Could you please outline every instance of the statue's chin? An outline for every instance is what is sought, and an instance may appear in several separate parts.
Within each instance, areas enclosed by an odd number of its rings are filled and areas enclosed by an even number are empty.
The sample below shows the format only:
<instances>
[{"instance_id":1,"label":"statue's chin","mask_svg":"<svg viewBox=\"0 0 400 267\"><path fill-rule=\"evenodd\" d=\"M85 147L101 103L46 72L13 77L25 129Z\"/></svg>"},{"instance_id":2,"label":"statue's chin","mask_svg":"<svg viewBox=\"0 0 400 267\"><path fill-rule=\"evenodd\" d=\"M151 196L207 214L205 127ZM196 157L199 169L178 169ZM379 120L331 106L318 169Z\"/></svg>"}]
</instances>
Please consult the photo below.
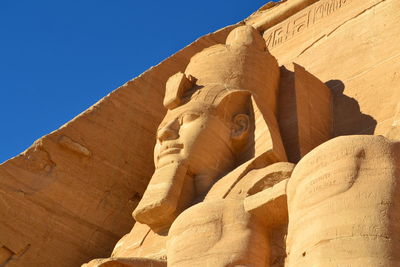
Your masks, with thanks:
<instances>
[{"instance_id":1,"label":"statue's chin","mask_svg":"<svg viewBox=\"0 0 400 267\"><path fill-rule=\"evenodd\" d=\"M159 150L156 151L157 155L155 157L155 165L156 169L165 167L166 166L172 164L180 164L184 161L187 165L188 161L193 162L193 152L189 147L185 147L185 149L182 144L181 147L171 147L167 149L163 149Z\"/></svg>"}]
</instances>

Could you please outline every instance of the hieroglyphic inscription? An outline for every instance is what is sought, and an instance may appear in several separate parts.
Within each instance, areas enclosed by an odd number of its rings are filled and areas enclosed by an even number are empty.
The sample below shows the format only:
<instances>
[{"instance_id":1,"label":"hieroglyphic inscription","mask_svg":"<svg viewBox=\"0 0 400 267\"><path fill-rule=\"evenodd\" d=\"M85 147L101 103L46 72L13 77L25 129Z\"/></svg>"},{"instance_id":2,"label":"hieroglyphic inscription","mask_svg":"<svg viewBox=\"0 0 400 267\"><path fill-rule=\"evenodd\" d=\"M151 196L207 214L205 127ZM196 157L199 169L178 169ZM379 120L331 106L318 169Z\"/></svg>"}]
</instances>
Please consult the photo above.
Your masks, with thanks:
<instances>
[{"instance_id":1,"label":"hieroglyphic inscription","mask_svg":"<svg viewBox=\"0 0 400 267\"><path fill-rule=\"evenodd\" d=\"M297 35L318 22L324 18L330 15L344 6L352 0L326 0L319 3L307 10L300 12L291 19L286 22L284 22L280 25L264 32L263 36L269 49L273 48L283 43Z\"/></svg>"},{"instance_id":2,"label":"hieroglyphic inscription","mask_svg":"<svg viewBox=\"0 0 400 267\"><path fill-rule=\"evenodd\" d=\"M351 187L354 181L354 177L355 175L352 168L349 168L345 170L339 170L339 175L336 173L331 173L317 174L309 176L305 182L299 186L299 196L301 200L298 200L298 208L304 207L308 207L321 202L346 191Z\"/></svg>"}]
</instances>

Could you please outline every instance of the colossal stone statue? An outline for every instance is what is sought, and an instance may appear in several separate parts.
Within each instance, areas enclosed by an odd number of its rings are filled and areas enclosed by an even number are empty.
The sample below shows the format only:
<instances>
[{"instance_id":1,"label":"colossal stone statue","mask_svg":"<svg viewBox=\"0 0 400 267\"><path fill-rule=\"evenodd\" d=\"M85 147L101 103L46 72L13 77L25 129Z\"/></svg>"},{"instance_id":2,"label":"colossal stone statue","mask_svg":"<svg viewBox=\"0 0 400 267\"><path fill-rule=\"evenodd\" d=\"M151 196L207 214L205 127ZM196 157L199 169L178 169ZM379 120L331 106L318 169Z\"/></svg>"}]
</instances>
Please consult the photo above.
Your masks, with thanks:
<instances>
[{"instance_id":1,"label":"colossal stone statue","mask_svg":"<svg viewBox=\"0 0 400 267\"><path fill-rule=\"evenodd\" d=\"M177 73L167 81L164 104L169 110L158 130L154 156L156 170L142 199L133 214L137 222L131 232L118 242L112 256L119 259L94 260L89 265L95 266L128 261L135 266L146 259L155 262L165 262L168 254L168 263L178 266L192 265L207 261L218 266L244 265L265 265L269 261L268 252L269 242L264 220L245 210L243 201L246 196L254 194L289 177L293 167L292 163L274 163L287 161L276 118L278 89L280 72L277 62L265 49L265 42L259 33L250 26L241 26L232 31L228 37L225 45L217 45L206 49L192 58L184 73ZM187 237L193 242L191 248L187 247ZM204 236L206 232L210 238Z\"/></svg>"},{"instance_id":2,"label":"colossal stone statue","mask_svg":"<svg viewBox=\"0 0 400 267\"><path fill-rule=\"evenodd\" d=\"M400 125L400 0L282 0L269 2L242 21L201 37L159 64L121 86L59 129L39 139L24 152L0 165L0 266L69 267L88 262L85 266L258 266L262 267L333 266L400 266L399 149Z\"/></svg>"},{"instance_id":3,"label":"colossal stone statue","mask_svg":"<svg viewBox=\"0 0 400 267\"><path fill-rule=\"evenodd\" d=\"M393 266L400 263L399 257L396 253L400 248L399 238L390 238L400 234L397 185L399 160L399 145L381 137L363 136L342 137L331 140L331 97L329 89L321 82L299 66L295 65L295 77L299 148L301 159L297 165L288 162L277 119L277 101L280 85L280 71L276 59L266 51L264 38L251 26L238 26L227 36L226 43L209 47L193 57L185 70L170 77L167 83L164 104L168 111L157 132L157 141L154 151L154 163L156 168L144 195L133 213L136 223L131 232L123 237L115 247L111 258L94 260L83 266L227 266ZM322 106L318 114L311 114L310 107Z\"/></svg>"}]
</instances>

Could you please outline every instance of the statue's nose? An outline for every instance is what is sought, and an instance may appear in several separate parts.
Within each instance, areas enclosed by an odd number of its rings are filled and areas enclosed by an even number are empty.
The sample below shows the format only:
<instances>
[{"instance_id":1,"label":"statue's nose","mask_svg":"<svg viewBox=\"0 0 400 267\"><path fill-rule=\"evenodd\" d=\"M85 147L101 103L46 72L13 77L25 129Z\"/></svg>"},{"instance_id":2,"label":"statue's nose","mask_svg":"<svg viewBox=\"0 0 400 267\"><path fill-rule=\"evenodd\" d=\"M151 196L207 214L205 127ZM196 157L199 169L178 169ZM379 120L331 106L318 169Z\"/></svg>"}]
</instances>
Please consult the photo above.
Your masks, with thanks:
<instances>
[{"instance_id":1,"label":"statue's nose","mask_svg":"<svg viewBox=\"0 0 400 267\"><path fill-rule=\"evenodd\" d=\"M179 124L177 120L175 120L167 124L158 131L157 136L157 137L159 141L172 140L177 139L179 136Z\"/></svg>"}]
</instances>

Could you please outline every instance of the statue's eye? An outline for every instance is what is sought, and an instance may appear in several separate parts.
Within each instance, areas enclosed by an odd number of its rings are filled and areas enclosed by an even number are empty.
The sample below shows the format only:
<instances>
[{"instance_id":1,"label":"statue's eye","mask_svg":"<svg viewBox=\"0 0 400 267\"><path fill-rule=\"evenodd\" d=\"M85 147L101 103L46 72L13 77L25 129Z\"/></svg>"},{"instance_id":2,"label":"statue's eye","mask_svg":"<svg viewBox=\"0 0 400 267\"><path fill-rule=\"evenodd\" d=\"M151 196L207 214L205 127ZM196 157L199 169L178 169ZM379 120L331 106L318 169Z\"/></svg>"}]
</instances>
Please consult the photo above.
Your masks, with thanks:
<instances>
[{"instance_id":1,"label":"statue's eye","mask_svg":"<svg viewBox=\"0 0 400 267\"><path fill-rule=\"evenodd\" d=\"M188 123L198 118L201 115L195 114L191 113L193 114L183 114L180 119L180 123L181 125L187 123Z\"/></svg>"}]
</instances>

